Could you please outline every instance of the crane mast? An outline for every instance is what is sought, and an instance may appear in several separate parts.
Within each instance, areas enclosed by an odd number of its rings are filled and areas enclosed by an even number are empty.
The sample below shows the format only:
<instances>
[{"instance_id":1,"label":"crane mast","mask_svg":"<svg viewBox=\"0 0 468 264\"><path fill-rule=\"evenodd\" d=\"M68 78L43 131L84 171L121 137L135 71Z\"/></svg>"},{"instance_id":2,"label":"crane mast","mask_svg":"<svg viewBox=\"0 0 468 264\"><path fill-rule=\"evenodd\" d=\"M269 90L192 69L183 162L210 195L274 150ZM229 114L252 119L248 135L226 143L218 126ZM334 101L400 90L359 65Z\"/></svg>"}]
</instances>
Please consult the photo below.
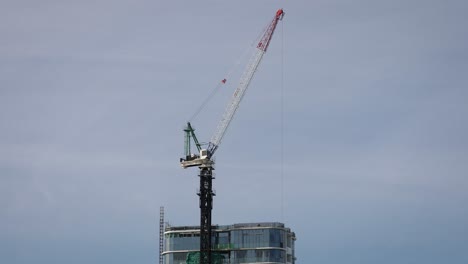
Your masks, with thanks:
<instances>
[{"instance_id":1,"label":"crane mast","mask_svg":"<svg viewBox=\"0 0 468 264\"><path fill-rule=\"evenodd\" d=\"M180 159L181 166L184 168L199 166L200 188L197 194L200 198L200 264L211 264L212 254L212 244L211 215L213 204L213 199L214 193L212 187L214 164L212 157L218 148L231 122L260 63L264 55L267 50L278 22L283 18L284 14L283 9L278 9L273 19L263 33L249 62L241 77L240 81L226 108L221 120L218 125L206 149L202 149L194 132L194 130L189 121L185 130L185 157ZM192 154L190 150L190 144L192 138L200 154Z\"/></svg>"}]
</instances>

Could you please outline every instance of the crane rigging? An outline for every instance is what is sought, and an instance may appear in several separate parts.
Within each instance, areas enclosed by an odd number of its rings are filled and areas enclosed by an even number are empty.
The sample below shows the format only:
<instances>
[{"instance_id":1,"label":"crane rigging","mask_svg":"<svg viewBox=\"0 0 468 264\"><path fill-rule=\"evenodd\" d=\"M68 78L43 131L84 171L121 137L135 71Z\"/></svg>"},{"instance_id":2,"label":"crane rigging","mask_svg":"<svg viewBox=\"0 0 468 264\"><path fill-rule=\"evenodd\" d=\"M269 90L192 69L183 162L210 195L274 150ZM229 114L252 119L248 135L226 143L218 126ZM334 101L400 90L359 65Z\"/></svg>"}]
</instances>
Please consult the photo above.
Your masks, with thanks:
<instances>
[{"instance_id":1,"label":"crane rigging","mask_svg":"<svg viewBox=\"0 0 468 264\"><path fill-rule=\"evenodd\" d=\"M211 216L213 197L215 195L212 188L212 184L214 165L213 157L221 142L246 92L257 68L262 60L263 56L268 48L274 32L279 21L283 19L284 15L283 9L279 9L264 31L246 68L241 77L238 85L232 96L218 125L206 149L202 147L195 134L195 130L189 121L184 131L185 133L185 156L180 159L180 163L183 168L199 166L200 188L197 194L200 198L200 264L211 264L211 250L212 246L211 241ZM197 148L198 153L191 153L191 148L192 140ZM223 79L224 84L227 79Z\"/></svg>"}]
</instances>

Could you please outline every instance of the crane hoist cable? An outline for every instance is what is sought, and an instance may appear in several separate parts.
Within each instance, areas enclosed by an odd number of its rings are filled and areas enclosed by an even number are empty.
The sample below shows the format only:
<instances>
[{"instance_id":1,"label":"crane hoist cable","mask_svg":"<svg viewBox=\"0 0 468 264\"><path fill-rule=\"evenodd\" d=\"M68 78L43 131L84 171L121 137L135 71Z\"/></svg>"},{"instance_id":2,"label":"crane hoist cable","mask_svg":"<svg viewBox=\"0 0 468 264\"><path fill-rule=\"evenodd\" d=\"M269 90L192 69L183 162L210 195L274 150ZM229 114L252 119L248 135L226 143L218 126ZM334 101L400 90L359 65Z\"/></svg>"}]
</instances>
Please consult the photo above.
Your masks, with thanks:
<instances>
[{"instance_id":1,"label":"crane hoist cable","mask_svg":"<svg viewBox=\"0 0 468 264\"><path fill-rule=\"evenodd\" d=\"M191 123L200 113L217 93L220 89L223 86L230 82L231 78L234 74L234 73L238 71L241 64L241 62L245 60L247 55L251 52L252 48L256 48L255 44L256 44L261 37L261 36L266 29L263 29L263 30L259 32L255 40L250 43L250 44L242 53L231 67L225 76L225 78L218 82L216 86L213 88L209 94L193 114L187 121Z\"/></svg>"},{"instance_id":2,"label":"crane hoist cable","mask_svg":"<svg viewBox=\"0 0 468 264\"><path fill-rule=\"evenodd\" d=\"M280 128L281 126L280 135L280 165L281 187L281 221L284 222L284 21L281 25L281 81L280 85L281 93L281 97L280 116L281 114L280 123Z\"/></svg>"},{"instance_id":3,"label":"crane hoist cable","mask_svg":"<svg viewBox=\"0 0 468 264\"><path fill-rule=\"evenodd\" d=\"M221 80L210 93L208 96L197 109L194 113L190 118L188 122L191 123L205 107L208 103L220 89L221 86L226 83L227 79L226 77L225 79Z\"/></svg>"}]
</instances>

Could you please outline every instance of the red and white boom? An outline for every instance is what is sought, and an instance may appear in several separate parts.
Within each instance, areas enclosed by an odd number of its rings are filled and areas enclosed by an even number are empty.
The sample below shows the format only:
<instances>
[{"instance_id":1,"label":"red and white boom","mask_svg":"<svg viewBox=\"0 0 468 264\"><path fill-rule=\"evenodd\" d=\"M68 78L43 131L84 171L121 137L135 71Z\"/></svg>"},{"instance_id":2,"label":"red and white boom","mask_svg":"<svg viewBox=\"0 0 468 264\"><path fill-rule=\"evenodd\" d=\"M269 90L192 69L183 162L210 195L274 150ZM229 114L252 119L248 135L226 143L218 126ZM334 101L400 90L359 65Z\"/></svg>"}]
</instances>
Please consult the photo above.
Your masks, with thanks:
<instances>
[{"instance_id":1,"label":"red and white boom","mask_svg":"<svg viewBox=\"0 0 468 264\"><path fill-rule=\"evenodd\" d=\"M227 106L220 122L208 145L208 157L212 157L217 149L226 132L228 127L231 122L238 107L253 77L255 72L261 61L270 43L273 34L276 28L278 21L283 19L284 13L282 9L279 9L276 13L273 19L263 34L257 46L254 54L250 60L240 80L239 84L232 97L230 102Z\"/></svg>"}]
</instances>

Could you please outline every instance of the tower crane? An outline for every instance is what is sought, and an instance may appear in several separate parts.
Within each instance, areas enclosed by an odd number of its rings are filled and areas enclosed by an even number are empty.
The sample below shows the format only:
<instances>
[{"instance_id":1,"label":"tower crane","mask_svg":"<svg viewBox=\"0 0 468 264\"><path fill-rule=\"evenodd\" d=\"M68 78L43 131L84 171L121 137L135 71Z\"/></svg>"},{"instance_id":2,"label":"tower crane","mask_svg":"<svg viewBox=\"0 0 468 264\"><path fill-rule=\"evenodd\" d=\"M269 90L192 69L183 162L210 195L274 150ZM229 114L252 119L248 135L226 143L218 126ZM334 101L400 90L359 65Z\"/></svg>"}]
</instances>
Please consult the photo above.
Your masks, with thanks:
<instances>
[{"instance_id":1,"label":"tower crane","mask_svg":"<svg viewBox=\"0 0 468 264\"><path fill-rule=\"evenodd\" d=\"M206 148L202 148L195 134L195 130L192 126L190 122L187 122L187 126L184 130L185 134L185 157L180 159L180 165L184 168L199 166L200 188L197 194L200 198L200 264L211 264L211 251L212 245L211 241L212 235L211 216L213 197L215 195L212 188L212 184L214 165L213 157L221 142L252 79L264 55L267 50L278 22L283 19L284 15L283 9L278 9L272 20L265 29L247 66L241 77L240 81L226 108L221 120L218 125ZM191 153L191 147L192 139L199 153ZM225 79L221 82L225 83Z\"/></svg>"}]
</instances>

